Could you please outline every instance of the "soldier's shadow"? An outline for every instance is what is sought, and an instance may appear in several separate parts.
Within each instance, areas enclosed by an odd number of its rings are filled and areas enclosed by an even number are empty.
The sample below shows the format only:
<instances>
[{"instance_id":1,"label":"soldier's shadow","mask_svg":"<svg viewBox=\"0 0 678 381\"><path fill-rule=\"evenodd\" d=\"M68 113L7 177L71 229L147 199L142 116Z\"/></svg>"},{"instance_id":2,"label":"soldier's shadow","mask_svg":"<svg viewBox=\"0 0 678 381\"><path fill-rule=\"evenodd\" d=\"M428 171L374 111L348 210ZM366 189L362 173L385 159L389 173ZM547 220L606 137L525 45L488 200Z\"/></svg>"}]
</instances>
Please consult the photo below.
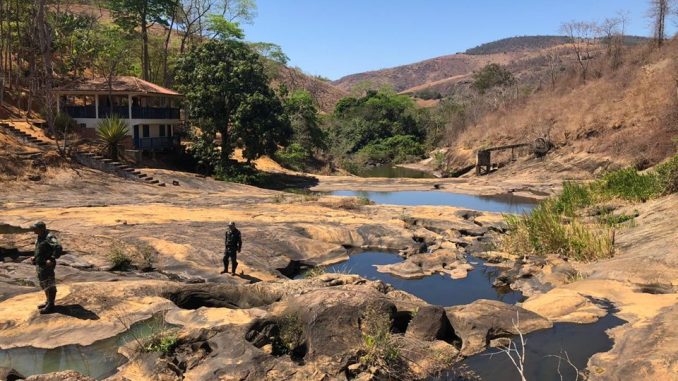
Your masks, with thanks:
<instances>
[{"instance_id":1,"label":"soldier's shadow","mask_svg":"<svg viewBox=\"0 0 678 381\"><path fill-rule=\"evenodd\" d=\"M54 309L53 313L58 313L64 315L69 316L83 320L99 320L100 318L96 313L92 311L85 308L79 304L58 305L58 303Z\"/></svg>"},{"instance_id":2,"label":"soldier's shadow","mask_svg":"<svg viewBox=\"0 0 678 381\"><path fill-rule=\"evenodd\" d=\"M261 279L254 277L250 275L244 274L237 274L236 272L235 276L239 277L239 278L247 280L251 283L256 283L261 281Z\"/></svg>"}]
</instances>

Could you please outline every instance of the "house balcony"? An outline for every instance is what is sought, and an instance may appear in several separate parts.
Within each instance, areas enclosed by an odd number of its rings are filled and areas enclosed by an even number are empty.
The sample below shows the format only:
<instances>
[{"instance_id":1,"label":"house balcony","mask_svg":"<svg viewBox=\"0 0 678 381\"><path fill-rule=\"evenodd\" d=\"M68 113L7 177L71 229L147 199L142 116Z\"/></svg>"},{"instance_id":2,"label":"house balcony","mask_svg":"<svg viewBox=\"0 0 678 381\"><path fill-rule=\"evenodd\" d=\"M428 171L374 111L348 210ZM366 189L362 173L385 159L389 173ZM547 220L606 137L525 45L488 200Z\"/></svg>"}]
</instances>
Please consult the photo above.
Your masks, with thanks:
<instances>
[{"instance_id":1,"label":"house balcony","mask_svg":"<svg viewBox=\"0 0 678 381\"><path fill-rule=\"evenodd\" d=\"M95 104L90 106L66 106L62 108L62 111L68 115L72 118L76 119L81 118L96 118L96 108Z\"/></svg>"},{"instance_id":2,"label":"house balcony","mask_svg":"<svg viewBox=\"0 0 678 381\"><path fill-rule=\"evenodd\" d=\"M177 108L163 108L141 107L132 107L132 119L144 119L167 120L176 120L180 119L180 110Z\"/></svg>"},{"instance_id":3,"label":"house balcony","mask_svg":"<svg viewBox=\"0 0 678 381\"><path fill-rule=\"evenodd\" d=\"M111 107L107 106L103 106L99 105L99 118L105 118L115 116L122 119L129 119L129 106L115 106Z\"/></svg>"}]
</instances>

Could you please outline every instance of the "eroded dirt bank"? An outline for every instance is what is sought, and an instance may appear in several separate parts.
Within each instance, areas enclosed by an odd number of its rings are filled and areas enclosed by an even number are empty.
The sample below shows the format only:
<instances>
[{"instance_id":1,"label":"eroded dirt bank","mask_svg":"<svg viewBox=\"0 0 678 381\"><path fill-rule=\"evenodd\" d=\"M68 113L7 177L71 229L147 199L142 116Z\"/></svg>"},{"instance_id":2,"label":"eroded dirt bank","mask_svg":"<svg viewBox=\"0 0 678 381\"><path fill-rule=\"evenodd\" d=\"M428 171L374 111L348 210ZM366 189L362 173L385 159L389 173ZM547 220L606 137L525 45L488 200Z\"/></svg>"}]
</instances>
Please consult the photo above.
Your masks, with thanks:
<instances>
[{"instance_id":1,"label":"eroded dirt bank","mask_svg":"<svg viewBox=\"0 0 678 381\"><path fill-rule=\"evenodd\" d=\"M32 284L35 269L25 261L34 239L30 233L0 235L0 247L13 249L0 266L0 349L30 346L49 349L70 344L86 345L122 332L130 325L161 312L169 322L182 327L178 347L166 356L126 352L131 359L112 379L216 379L227 375L240 379L289 379L370 377L375 372L360 365L364 313L369 306L392 316L397 339L410 356L400 370L413 377L423 377L455 362L459 353L466 355L481 351L487 343L477 338L499 333L511 335L516 308L497 301L444 310L380 283L366 281L354 276L326 274L310 280L294 281L287 279L298 272L299 264L318 265L344 260L352 248L378 248L402 253L408 260L384 270L408 278L443 272L456 277L469 270L462 251L470 245L483 246L480 238L498 236L503 229L501 215L447 207L411 207L364 205L348 198L296 195L198 178L192 175L169 172L162 174L180 183L162 188L126 181L86 169L61 171L38 182L3 183L1 223L24 227L36 220L43 220L60 235L68 253L58 262L59 302L66 307L56 315L40 316L35 308L42 296ZM521 276L508 282L531 296L519 311L525 316L523 334L562 321L590 322L605 313L595 300L609 300L628 323L611 331L616 345L610 352L593 356L589 365L592 379L667 377L676 371L676 336L670 326L678 299L676 232L667 222L677 221L678 197L673 196L641 205L636 227L617 232L618 254L612 259L592 264L565 263L557 258L524 261L496 251L485 254L500 266L516 269ZM495 183L468 179L442 181L443 190L476 194L497 194L512 190L536 194L549 193L558 187L555 183L529 184L521 180ZM322 178L315 189L425 190L442 180L383 180L371 182L349 178ZM239 260L244 276L220 276L224 226L234 220L244 234L245 246ZM297 315L303 338L296 355L282 354L277 346L281 319ZM145 252L150 247L153 271L142 271L143 260L134 256L131 271L111 271L110 253L117 249L133 253ZM638 335L662 338L638 342ZM628 360L637 366L619 366ZM465 324L482 320L482 325Z\"/></svg>"}]
</instances>

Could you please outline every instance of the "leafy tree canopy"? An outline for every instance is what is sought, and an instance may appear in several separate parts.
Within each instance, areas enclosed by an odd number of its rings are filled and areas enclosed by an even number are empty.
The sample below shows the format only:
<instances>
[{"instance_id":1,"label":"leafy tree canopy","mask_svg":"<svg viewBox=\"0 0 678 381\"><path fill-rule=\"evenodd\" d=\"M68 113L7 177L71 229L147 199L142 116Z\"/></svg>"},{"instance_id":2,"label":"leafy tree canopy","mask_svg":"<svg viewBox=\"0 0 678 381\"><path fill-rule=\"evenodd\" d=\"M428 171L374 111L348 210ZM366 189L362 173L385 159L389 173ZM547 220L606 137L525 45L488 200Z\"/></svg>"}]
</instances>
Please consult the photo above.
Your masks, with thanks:
<instances>
[{"instance_id":1,"label":"leafy tree canopy","mask_svg":"<svg viewBox=\"0 0 678 381\"><path fill-rule=\"evenodd\" d=\"M236 144L242 146L246 159L253 159L261 155L273 153L278 145L285 144L291 133L289 122L284 114L282 104L270 87L260 56L241 40L210 40L177 61L176 79L179 91L184 95L189 115L205 133L199 136L213 137L218 132L222 140L219 166L223 168L228 166L229 158Z\"/></svg>"},{"instance_id":2,"label":"leafy tree canopy","mask_svg":"<svg viewBox=\"0 0 678 381\"><path fill-rule=\"evenodd\" d=\"M418 140L422 139L426 133L420 127L417 121L417 112L414 102L407 96L385 91L368 91L366 95L360 98L348 97L341 99L337 104L333 115L334 125L330 130L332 141L340 143L333 147L341 155L354 153L370 143L397 135L409 135Z\"/></svg>"}]
</instances>

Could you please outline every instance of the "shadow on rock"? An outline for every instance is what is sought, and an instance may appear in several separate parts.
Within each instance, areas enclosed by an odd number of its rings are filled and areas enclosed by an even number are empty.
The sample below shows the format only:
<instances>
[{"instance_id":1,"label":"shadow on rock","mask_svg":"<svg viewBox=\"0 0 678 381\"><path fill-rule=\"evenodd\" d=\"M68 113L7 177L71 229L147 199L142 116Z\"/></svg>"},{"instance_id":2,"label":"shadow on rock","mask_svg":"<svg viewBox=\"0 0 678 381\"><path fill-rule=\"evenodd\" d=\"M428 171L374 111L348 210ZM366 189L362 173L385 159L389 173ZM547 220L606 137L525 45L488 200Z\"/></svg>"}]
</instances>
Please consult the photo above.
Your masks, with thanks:
<instances>
[{"instance_id":1,"label":"shadow on rock","mask_svg":"<svg viewBox=\"0 0 678 381\"><path fill-rule=\"evenodd\" d=\"M275 190L281 190L293 188L309 189L319 184L319 180L315 177L309 176L288 174L284 173L266 173L262 176L264 177L257 185L263 188Z\"/></svg>"},{"instance_id":2,"label":"shadow on rock","mask_svg":"<svg viewBox=\"0 0 678 381\"><path fill-rule=\"evenodd\" d=\"M100 320L99 316L94 312L85 308L81 305L77 304L71 304L67 305L56 305L53 312L83 320Z\"/></svg>"}]
</instances>

